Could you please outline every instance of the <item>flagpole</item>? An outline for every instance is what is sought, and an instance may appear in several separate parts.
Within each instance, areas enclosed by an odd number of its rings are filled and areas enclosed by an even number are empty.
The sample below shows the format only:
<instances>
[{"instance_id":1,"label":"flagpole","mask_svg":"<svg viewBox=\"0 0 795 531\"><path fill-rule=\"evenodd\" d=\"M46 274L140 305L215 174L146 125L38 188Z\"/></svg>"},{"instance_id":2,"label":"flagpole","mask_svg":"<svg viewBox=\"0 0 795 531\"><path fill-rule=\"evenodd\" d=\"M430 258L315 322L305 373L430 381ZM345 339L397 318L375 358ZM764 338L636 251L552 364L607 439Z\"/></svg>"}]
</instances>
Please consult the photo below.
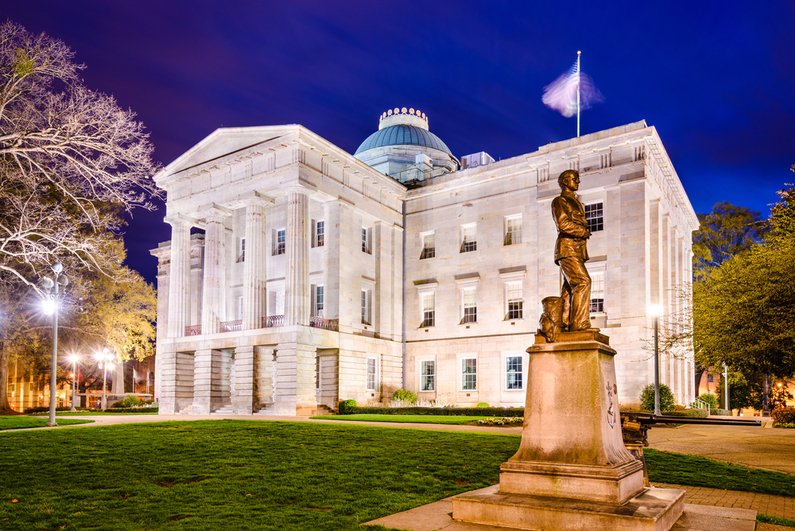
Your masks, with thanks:
<instances>
[{"instance_id":1,"label":"flagpole","mask_svg":"<svg viewBox=\"0 0 795 531\"><path fill-rule=\"evenodd\" d=\"M578 51L577 62L577 137L580 138L580 61L581 51Z\"/></svg>"}]
</instances>

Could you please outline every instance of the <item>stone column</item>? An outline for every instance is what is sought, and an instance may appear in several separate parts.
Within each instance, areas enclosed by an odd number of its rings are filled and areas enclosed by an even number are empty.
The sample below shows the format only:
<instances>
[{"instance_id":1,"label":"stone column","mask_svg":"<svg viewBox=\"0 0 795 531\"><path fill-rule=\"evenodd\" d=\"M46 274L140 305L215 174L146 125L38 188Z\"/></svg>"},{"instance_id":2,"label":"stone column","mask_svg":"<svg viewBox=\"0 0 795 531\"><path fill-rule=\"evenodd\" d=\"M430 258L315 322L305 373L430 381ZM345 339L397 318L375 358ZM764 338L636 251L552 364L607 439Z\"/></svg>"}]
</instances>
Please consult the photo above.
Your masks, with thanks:
<instances>
[{"instance_id":1,"label":"stone column","mask_svg":"<svg viewBox=\"0 0 795 531\"><path fill-rule=\"evenodd\" d=\"M285 306L285 325L308 325L310 312L309 274L308 276L310 239L309 199L308 195L309 191L301 187L292 187L288 191L287 196L288 202L286 236Z\"/></svg>"},{"instance_id":2,"label":"stone column","mask_svg":"<svg viewBox=\"0 0 795 531\"><path fill-rule=\"evenodd\" d=\"M202 295L202 334L212 334L220 331L220 323L225 317L225 252L224 238L225 234L224 221L228 213L213 207L207 214L206 222L204 266L204 275Z\"/></svg>"},{"instance_id":3,"label":"stone column","mask_svg":"<svg viewBox=\"0 0 795 531\"><path fill-rule=\"evenodd\" d=\"M316 346L297 343L278 344L274 375L274 413L278 415L306 415L316 413L317 405L316 382Z\"/></svg>"},{"instance_id":4,"label":"stone column","mask_svg":"<svg viewBox=\"0 0 795 531\"><path fill-rule=\"evenodd\" d=\"M261 409L273 406L274 400L274 367L273 361L275 349L264 347L255 347L255 359L256 367L255 371L256 377L256 399L258 404L256 409Z\"/></svg>"},{"instance_id":5,"label":"stone column","mask_svg":"<svg viewBox=\"0 0 795 531\"><path fill-rule=\"evenodd\" d=\"M211 405L212 395L213 365L213 350L198 350L195 352L194 369L194 393L192 411L193 414L209 414Z\"/></svg>"},{"instance_id":6,"label":"stone column","mask_svg":"<svg viewBox=\"0 0 795 531\"><path fill-rule=\"evenodd\" d=\"M189 325L190 299L190 230L192 223L185 218L178 216L169 216L164 220L172 225L171 256L169 278L169 301L168 305L170 312L168 323L168 338L185 337L185 328Z\"/></svg>"},{"instance_id":7,"label":"stone column","mask_svg":"<svg viewBox=\"0 0 795 531\"><path fill-rule=\"evenodd\" d=\"M158 352L157 356L157 360L160 364L160 371L157 372L159 384L159 404L158 413L162 415L170 415L176 413L176 395L177 365L177 357L175 352Z\"/></svg>"},{"instance_id":8,"label":"stone column","mask_svg":"<svg viewBox=\"0 0 795 531\"><path fill-rule=\"evenodd\" d=\"M234 379L234 390L231 398L234 414L251 414L253 411L253 406L255 398L254 393L254 377L255 347L251 346L243 346L235 348Z\"/></svg>"},{"instance_id":9,"label":"stone column","mask_svg":"<svg viewBox=\"0 0 795 531\"><path fill-rule=\"evenodd\" d=\"M266 242L265 238L266 218L266 207L267 201L259 197L247 200L246 207L245 230L245 240L246 246L244 263L243 284L243 306L242 325L244 330L259 329L263 327L262 321L267 312L266 281Z\"/></svg>"}]
</instances>

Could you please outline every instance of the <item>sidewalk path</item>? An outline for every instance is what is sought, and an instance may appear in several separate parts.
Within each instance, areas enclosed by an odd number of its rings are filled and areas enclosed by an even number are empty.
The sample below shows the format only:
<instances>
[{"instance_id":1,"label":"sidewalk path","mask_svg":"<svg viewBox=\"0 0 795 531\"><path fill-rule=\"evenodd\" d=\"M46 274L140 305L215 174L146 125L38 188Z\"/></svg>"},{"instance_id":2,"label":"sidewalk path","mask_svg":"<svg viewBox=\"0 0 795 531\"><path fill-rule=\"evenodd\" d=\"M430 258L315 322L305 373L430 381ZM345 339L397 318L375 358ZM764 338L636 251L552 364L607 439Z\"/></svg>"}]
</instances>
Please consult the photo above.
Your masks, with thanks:
<instances>
[{"instance_id":1,"label":"sidewalk path","mask_svg":"<svg viewBox=\"0 0 795 531\"><path fill-rule=\"evenodd\" d=\"M685 504L703 505L728 508L756 510L760 514L765 514L782 518L795 519L795 498L783 496L746 492L706 488L653 482L652 486L660 488L669 488L685 490Z\"/></svg>"},{"instance_id":2,"label":"sidewalk path","mask_svg":"<svg viewBox=\"0 0 795 531\"><path fill-rule=\"evenodd\" d=\"M651 449L701 456L733 464L737 464L749 467L773 470L795 475L795 429L784 429L742 426L690 425L681 425L675 428L661 427L652 427L647 434Z\"/></svg>"}]
</instances>

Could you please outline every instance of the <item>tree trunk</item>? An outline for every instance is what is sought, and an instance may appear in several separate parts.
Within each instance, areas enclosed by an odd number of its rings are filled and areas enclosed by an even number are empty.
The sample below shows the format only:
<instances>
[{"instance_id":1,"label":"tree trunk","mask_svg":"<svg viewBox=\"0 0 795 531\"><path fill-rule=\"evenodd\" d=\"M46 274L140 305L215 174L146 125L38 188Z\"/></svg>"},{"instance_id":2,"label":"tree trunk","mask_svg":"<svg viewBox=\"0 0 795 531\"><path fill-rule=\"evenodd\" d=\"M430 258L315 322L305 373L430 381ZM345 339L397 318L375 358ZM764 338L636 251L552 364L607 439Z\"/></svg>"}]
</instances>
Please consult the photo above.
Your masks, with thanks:
<instances>
[{"instance_id":1,"label":"tree trunk","mask_svg":"<svg viewBox=\"0 0 795 531\"><path fill-rule=\"evenodd\" d=\"M5 348L5 341L0 341L0 412L11 410L8 400L8 362L9 358L8 353Z\"/></svg>"},{"instance_id":2,"label":"tree trunk","mask_svg":"<svg viewBox=\"0 0 795 531\"><path fill-rule=\"evenodd\" d=\"M695 372L695 379L694 386L695 392L694 397L697 398L700 394L699 389L701 380L704 372L706 372L702 369L696 368L694 372Z\"/></svg>"}]
</instances>

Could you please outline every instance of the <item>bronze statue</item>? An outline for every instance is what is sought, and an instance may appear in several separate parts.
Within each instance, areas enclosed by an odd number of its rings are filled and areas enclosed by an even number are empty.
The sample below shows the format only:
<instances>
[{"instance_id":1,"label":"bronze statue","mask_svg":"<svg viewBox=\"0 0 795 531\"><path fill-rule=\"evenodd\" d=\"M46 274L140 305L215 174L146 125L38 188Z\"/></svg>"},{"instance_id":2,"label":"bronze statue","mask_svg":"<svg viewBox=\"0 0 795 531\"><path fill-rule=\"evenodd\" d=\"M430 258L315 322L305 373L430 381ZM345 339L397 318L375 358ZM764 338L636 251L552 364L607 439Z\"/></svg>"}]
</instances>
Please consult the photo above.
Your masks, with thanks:
<instances>
[{"instance_id":1,"label":"bronze statue","mask_svg":"<svg viewBox=\"0 0 795 531\"><path fill-rule=\"evenodd\" d=\"M555 248L554 260L561 268L564 279L560 296L563 300L562 329L571 332L591 329L590 320L590 304L591 280L585 265L588 258L586 243L591 234L587 227L587 222L583 206L575 193L579 187L580 180L579 173L574 170L566 170L559 175L558 182L561 188L561 194L553 200L551 207L558 232Z\"/></svg>"}]
</instances>

